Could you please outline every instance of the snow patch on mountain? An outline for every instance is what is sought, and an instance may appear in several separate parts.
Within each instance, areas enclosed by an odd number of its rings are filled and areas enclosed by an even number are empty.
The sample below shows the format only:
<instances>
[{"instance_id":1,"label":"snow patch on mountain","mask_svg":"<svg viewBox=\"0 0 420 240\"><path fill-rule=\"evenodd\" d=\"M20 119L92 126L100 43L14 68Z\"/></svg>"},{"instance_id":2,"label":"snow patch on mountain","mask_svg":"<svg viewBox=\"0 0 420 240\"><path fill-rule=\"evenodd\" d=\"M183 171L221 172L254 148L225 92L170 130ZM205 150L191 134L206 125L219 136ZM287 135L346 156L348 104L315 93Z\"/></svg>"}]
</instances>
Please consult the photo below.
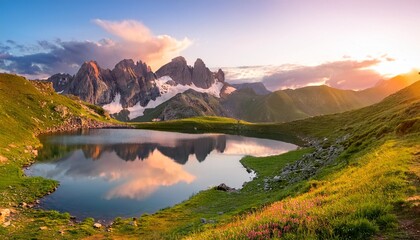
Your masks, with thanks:
<instances>
[{"instance_id":1,"label":"snow patch on mountain","mask_svg":"<svg viewBox=\"0 0 420 240\"><path fill-rule=\"evenodd\" d=\"M146 108L154 108L168 100L173 97L178 93L182 93L190 89L203 93L207 93L216 97L220 99L220 94L224 84L221 82L216 81L214 84L207 89L199 88L193 84L189 85L185 85L177 84L173 81L171 77L167 76L164 76L154 81L160 90L160 96L154 100L150 100L146 106L142 106L138 103L132 107L128 107L127 110L130 112L128 118L132 119L143 115ZM117 94L112 102L103 106L103 108L111 114L120 112L123 108L120 103L121 95Z\"/></svg>"},{"instance_id":2,"label":"snow patch on mountain","mask_svg":"<svg viewBox=\"0 0 420 240\"><path fill-rule=\"evenodd\" d=\"M109 112L110 114L114 114L119 112L124 109L123 108L121 104L120 105L121 95L118 93L117 93L112 102L108 104L102 106L102 108Z\"/></svg>"}]
</instances>

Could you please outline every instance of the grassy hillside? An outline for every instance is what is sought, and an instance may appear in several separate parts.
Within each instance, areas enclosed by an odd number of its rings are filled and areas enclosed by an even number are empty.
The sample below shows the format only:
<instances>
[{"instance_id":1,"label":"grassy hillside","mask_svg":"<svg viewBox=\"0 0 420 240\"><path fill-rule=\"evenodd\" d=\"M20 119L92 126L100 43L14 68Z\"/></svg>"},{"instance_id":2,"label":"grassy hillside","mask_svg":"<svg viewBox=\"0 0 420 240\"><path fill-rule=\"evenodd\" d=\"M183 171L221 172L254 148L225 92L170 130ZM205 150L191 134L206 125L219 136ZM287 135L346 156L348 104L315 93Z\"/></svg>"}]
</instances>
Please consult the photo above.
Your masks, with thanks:
<instances>
[{"instance_id":1,"label":"grassy hillside","mask_svg":"<svg viewBox=\"0 0 420 240\"><path fill-rule=\"evenodd\" d=\"M0 202L0 210L7 209L12 210L11 226L3 227L4 219L0 218L0 238L5 239L9 238L26 239L31 238L31 229L25 229L26 224L34 219L44 219L53 223L57 217L67 222L71 219L69 215L62 215L52 212L41 212L23 207L36 201L35 200L53 190L58 184L57 182L39 177L26 177L23 173L22 167L33 161L41 144L35 136L50 129L59 127L71 119L76 119L87 124L91 123L110 122L106 118L102 109L92 105L84 103L78 100L59 95L54 92L50 84L30 81L18 76L7 74L0 74ZM29 231L28 235L16 233L23 230ZM43 236L55 236L49 233Z\"/></svg>"},{"instance_id":2,"label":"grassy hillside","mask_svg":"<svg viewBox=\"0 0 420 240\"><path fill-rule=\"evenodd\" d=\"M150 121L153 119L170 120L175 119L179 119L197 116L226 116L227 114L217 98L211 95L204 93L197 92L191 89L181 93L179 93L169 100L152 109L147 109L144 113L144 115L137 118L130 120L134 122L139 121Z\"/></svg>"},{"instance_id":3,"label":"grassy hillside","mask_svg":"<svg viewBox=\"0 0 420 240\"><path fill-rule=\"evenodd\" d=\"M342 147L342 152L334 161L323 164L305 166L303 161L282 156L286 159L293 160L287 164L297 169L286 182L282 181L278 182L276 176L288 176L289 168L273 159L262 165L272 170L269 174L261 172L256 180L256 188L261 190L263 185L259 181L267 179L279 201L260 209L264 202L255 203L254 210L248 208L249 214L241 214L233 218L229 215L224 218L218 215L217 211L205 206L217 204L217 199L211 204L205 201L214 191L206 191L175 207L143 218L144 222L138 233L147 236L146 232L150 230L164 231L164 236L182 236L192 230L197 232L187 238L194 239L261 239L281 237L288 239L368 239L374 236L384 238L416 239L420 225L418 202L420 194L419 182L420 178L419 160L420 138L420 82L417 83L390 96L380 103L358 110L338 114L316 117L284 124L262 124L240 123L225 119L192 119L171 122L167 125L187 129L192 126L208 129L216 128L220 125L227 129L229 122L242 131L271 132L267 137L276 132L288 133L293 132L301 136L323 139L316 148L321 154L312 156L312 162L322 159L325 152ZM315 173L303 179L299 178L305 168L310 166L316 166ZM203 217L217 220L217 224L200 224L198 217ZM147 126L159 130L165 123L155 123ZM262 158L247 158L247 161L264 162ZM174 223L166 220L174 218L185 220ZM242 201L236 201L236 206L242 209ZM159 227L149 225L153 222L159 222ZM223 200L226 193L218 193ZM302 180L298 182L292 181L294 177ZM257 169L252 164L248 166Z\"/></svg>"},{"instance_id":4,"label":"grassy hillside","mask_svg":"<svg viewBox=\"0 0 420 240\"><path fill-rule=\"evenodd\" d=\"M290 239L362 239L377 238L418 239L419 224L420 174L419 160L420 138L420 81L388 97L380 103L364 108L339 114L320 116L287 123L276 123L256 124L227 118L205 117L154 123L135 123L137 127L163 130L197 132L224 132L286 140L297 143L307 142L309 146L283 155L259 158L247 157L240 161L247 167L257 172L257 177L239 191L225 192L212 189L200 192L189 199L171 208L164 209L154 214L139 216L138 220L117 218L110 227L93 228L94 219L88 218L80 223L75 223L68 214L61 214L54 211L43 211L25 207L23 203L31 203L57 186L55 181L24 176L21 167L33 160L39 141L34 134L61 124L71 117L81 117L105 122L101 109L56 94L46 85L39 83L37 87L23 78L1 73L0 78L0 163L0 208L13 210L9 227L0 224L0 239L78 239L88 237L95 239L175 239L183 238L198 239L264 239L268 237Z\"/></svg>"},{"instance_id":5,"label":"grassy hillside","mask_svg":"<svg viewBox=\"0 0 420 240\"><path fill-rule=\"evenodd\" d=\"M325 86L314 86L301 88L293 90L289 89L276 91L270 94L263 96L257 95L248 89L237 91L227 97L222 103L232 115L244 120L252 122L286 122L309 117L342 112L367 106L379 102L387 96L417 80L418 76L406 75L401 75L386 81L382 82L376 86L362 91L341 90Z\"/></svg>"}]
</instances>

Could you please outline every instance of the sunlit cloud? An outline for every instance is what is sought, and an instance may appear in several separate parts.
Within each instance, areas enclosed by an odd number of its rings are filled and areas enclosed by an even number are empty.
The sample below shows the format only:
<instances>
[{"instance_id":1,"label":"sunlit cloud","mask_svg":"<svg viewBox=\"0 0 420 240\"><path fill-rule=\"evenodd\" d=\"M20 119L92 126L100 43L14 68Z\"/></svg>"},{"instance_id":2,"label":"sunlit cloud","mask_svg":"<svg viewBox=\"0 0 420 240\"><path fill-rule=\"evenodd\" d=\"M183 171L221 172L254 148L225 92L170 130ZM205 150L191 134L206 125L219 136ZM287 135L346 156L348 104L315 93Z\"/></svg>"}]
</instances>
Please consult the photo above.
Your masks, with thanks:
<instances>
[{"instance_id":1,"label":"sunlit cloud","mask_svg":"<svg viewBox=\"0 0 420 240\"><path fill-rule=\"evenodd\" d=\"M111 68L122 59L128 59L141 60L145 62L155 70L190 46L193 42L186 38L179 40L167 35L154 35L148 27L141 23L133 20L115 21L110 21L95 19L94 23L116 37L116 39L102 39L98 41L62 41L58 39L54 41L40 41L35 44L26 46L9 40L4 43L0 43L0 68L8 72L20 74L30 78L44 78L56 73L61 72L73 74L79 69L81 64L85 61L92 60L96 60L102 68Z\"/></svg>"},{"instance_id":2,"label":"sunlit cloud","mask_svg":"<svg viewBox=\"0 0 420 240\"><path fill-rule=\"evenodd\" d=\"M349 56L345 56L342 60L324 63L319 65L313 66L289 65L248 67L234 68L227 68L227 78L230 83L245 82L256 82L261 81L271 91L290 88L294 89L307 86L326 85L336 88L345 89L365 89L373 86L385 77L373 68L378 66L384 62L390 62L394 60L387 56L379 59L373 58L362 60L351 60Z\"/></svg>"}]
</instances>

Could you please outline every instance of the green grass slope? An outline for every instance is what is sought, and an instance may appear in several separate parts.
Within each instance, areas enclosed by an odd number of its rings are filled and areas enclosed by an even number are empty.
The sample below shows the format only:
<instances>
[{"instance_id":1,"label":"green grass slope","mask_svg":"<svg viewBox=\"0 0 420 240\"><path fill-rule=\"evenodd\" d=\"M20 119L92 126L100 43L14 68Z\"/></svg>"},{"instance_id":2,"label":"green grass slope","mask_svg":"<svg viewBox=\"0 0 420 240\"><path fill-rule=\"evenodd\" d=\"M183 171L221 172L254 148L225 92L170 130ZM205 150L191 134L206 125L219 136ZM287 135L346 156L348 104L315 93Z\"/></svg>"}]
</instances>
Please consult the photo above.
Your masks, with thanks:
<instances>
[{"instance_id":1,"label":"green grass slope","mask_svg":"<svg viewBox=\"0 0 420 240\"><path fill-rule=\"evenodd\" d=\"M99 122L108 122L101 108L62 96L55 93L50 84L30 81L16 75L0 74L0 209L12 209L11 226L3 227L4 220L0 215L0 239L13 238L17 239L46 238L59 238L58 230L39 234L34 229L26 228L27 224L35 219L44 219L52 224L57 220L68 224L71 216L58 214L54 212L41 212L22 207L22 203L34 204L35 200L53 190L58 184L57 182L39 177L26 177L23 172L22 167L32 162L37 153L36 149L40 147L40 143L36 135L48 129L59 126L72 117L95 120Z\"/></svg>"},{"instance_id":2,"label":"green grass slope","mask_svg":"<svg viewBox=\"0 0 420 240\"><path fill-rule=\"evenodd\" d=\"M169 100L152 109L146 109L143 116L131 120L132 122L141 121L139 122L150 121L153 119L169 120L187 118L197 116L226 116L227 114L217 98L213 96L206 93L201 93L191 89L181 93L179 93Z\"/></svg>"},{"instance_id":3,"label":"green grass slope","mask_svg":"<svg viewBox=\"0 0 420 240\"><path fill-rule=\"evenodd\" d=\"M276 202L264 201L255 202L253 208L238 200L234 206L244 212L238 215L234 212L219 216L218 211L222 207L211 208L218 205L218 199L224 200L229 194L211 190L202 192L185 202L174 207L143 218L135 236L158 238L178 238L194 231L188 238L193 239L262 239L273 238L296 239L369 239L375 236L382 238L390 238L415 239L420 224L418 204L420 193L419 183L420 177L419 159L420 139L420 81L375 104L365 108L338 114L322 116L281 124L258 124L238 122L234 120L210 118L197 118L144 125L139 126L157 129L168 128L190 129L192 127L213 130L220 126L247 132L261 133L268 137L278 134L294 133L298 136L322 139L319 148L328 150L333 146L337 147L337 139L341 139L339 145L344 148L339 157L332 162L321 166L315 174L296 183L272 185L274 197L270 199L280 199ZM256 193L264 195L262 180L279 175L287 164L291 164L302 156L298 152L296 158L289 157L290 153L269 159L247 157L242 162L259 173L259 177L250 183ZM207 224L199 222L202 217L216 220L216 224ZM305 166L297 165L297 177ZM148 235L149 231L161 232L160 234ZM242 191L234 199L240 199ZM217 194L218 198L211 198L212 194ZM182 219L175 222L170 219ZM406 222L411 224L408 228Z\"/></svg>"},{"instance_id":4,"label":"green grass slope","mask_svg":"<svg viewBox=\"0 0 420 240\"><path fill-rule=\"evenodd\" d=\"M173 207L161 210L154 214L140 216L137 220L117 218L111 227L94 229L94 219L89 218L80 223L74 223L68 214L61 214L54 211L36 210L19 206L23 202L31 203L58 185L55 181L24 176L21 167L34 158L34 148L40 145L34 133L63 123L66 118L60 109L65 106L69 116L83 116L101 121L106 119L96 113L102 110L56 94L46 85L35 86L21 77L1 73L0 78L0 197L0 208L12 209L11 226L0 225L0 239L79 239L89 237L93 239L260 239L272 238L293 239L361 239L378 238L417 239L420 221L418 217L420 196L420 81L388 97L381 102L361 109L337 114L316 117L285 123L271 123L259 124L218 117L202 117L154 123L132 123L136 127L163 130L197 132L222 132L286 140L301 144L303 139L311 139L312 147L304 148L281 155L260 158L248 157L241 160L242 164L258 173L257 177L238 192L225 192L212 189L200 192L189 199ZM340 149L338 157L327 158L334 149ZM291 177L278 180L283 175ZM310 175L303 175L309 169Z\"/></svg>"},{"instance_id":5,"label":"green grass slope","mask_svg":"<svg viewBox=\"0 0 420 240\"><path fill-rule=\"evenodd\" d=\"M279 125L279 128L294 129L304 135L330 138L322 147L327 147L338 138L347 137L343 144L345 150L333 164L324 168L311 179L311 187L308 192L279 201L256 212L244 215L232 222L207 229L203 232L192 235L189 239L261 239L274 238L297 239L369 239L375 236L379 238L417 239L420 226L419 210L420 188L420 158L420 81L388 97L379 103L362 109L339 114L318 117Z\"/></svg>"},{"instance_id":6,"label":"green grass slope","mask_svg":"<svg viewBox=\"0 0 420 240\"><path fill-rule=\"evenodd\" d=\"M234 92L221 102L227 108L231 115L244 120L252 122L286 122L309 117L328 114L338 113L363 107L379 102L387 96L415 81L415 76L407 75L401 75L386 81L382 82L376 86L362 91L342 90L333 88L326 86L315 86L305 87L293 90L289 89L276 91L270 94L263 96L255 94L252 90L247 89Z\"/></svg>"}]
</instances>

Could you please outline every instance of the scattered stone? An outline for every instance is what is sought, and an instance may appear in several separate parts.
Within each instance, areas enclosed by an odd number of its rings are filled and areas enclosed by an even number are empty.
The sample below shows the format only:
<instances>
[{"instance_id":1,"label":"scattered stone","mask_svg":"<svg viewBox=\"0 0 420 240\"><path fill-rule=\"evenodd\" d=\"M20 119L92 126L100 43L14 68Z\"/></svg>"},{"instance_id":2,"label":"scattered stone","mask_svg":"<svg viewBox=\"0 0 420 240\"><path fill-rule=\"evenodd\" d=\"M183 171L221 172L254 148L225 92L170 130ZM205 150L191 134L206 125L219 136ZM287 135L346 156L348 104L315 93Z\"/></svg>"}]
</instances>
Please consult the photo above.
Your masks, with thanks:
<instances>
[{"instance_id":1,"label":"scattered stone","mask_svg":"<svg viewBox=\"0 0 420 240\"><path fill-rule=\"evenodd\" d=\"M34 149L36 150L32 150L31 154L32 152L32 155L37 156L38 156L38 150Z\"/></svg>"},{"instance_id":2,"label":"scattered stone","mask_svg":"<svg viewBox=\"0 0 420 240\"><path fill-rule=\"evenodd\" d=\"M208 221L204 218L202 218L200 219L201 223L206 224L207 222Z\"/></svg>"},{"instance_id":3,"label":"scattered stone","mask_svg":"<svg viewBox=\"0 0 420 240\"><path fill-rule=\"evenodd\" d=\"M219 215L222 215L224 213L220 211L221 212L216 213Z\"/></svg>"},{"instance_id":4,"label":"scattered stone","mask_svg":"<svg viewBox=\"0 0 420 240\"><path fill-rule=\"evenodd\" d=\"M28 207L28 204L26 202L22 202L20 205L20 207L24 208Z\"/></svg>"},{"instance_id":5,"label":"scattered stone","mask_svg":"<svg viewBox=\"0 0 420 240\"><path fill-rule=\"evenodd\" d=\"M9 160L7 158L1 155L0 156L0 163L5 163Z\"/></svg>"},{"instance_id":6,"label":"scattered stone","mask_svg":"<svg viewBox=\"0 0 420 240\"><path fill-rule=\"evenodd\" d=\"M11 210L6 208L4 209L0 209L0 224L4 224L3 225L8 221L6 221L9 216L10 216Z\"/></svg>"},{"instance_id":7,"label":"scattered stone","mask_svg":"<svg viewBox=\"0 0 420 240\"><path fill-rule=\"evenodd\" d=\"M37 204L41 203L39 202L41 201L37 199L35 202Z\"/></svg>"},{"instance_id":8,"label":"scattered stone","mask_svg":"<svg viewBox=\"0 0 420 240\"><path fill-rule=\"evenodd\" d=\"M11 222L9 221L5 222L1 225L4 227L7 227L11 225Z\"/></svg>"},{"instance_id":9,"label":"scattered stone","mask_svg":"<svg viewBox=\"0 0 420 240\"><path fill-rule=\"evenodd\" d=\"M210 224L213 224L217 221L213 220L208 220L209 225Z\"/></svg>"},{"instance_id":10,"label":"scattered stone","mask_svg":"<svg viewBox=\"0 0 420 240\"><path fill-rule=\"evenodd\" d=\"M216 187L216 190L231 192L231 191L235 191L235 188L228 187L226 184L222 183Z\"/></svg>"},{"instance_id":11,"label":"scattered stone","mask_svg":"<svg viewBox=\"0 0 420 240\"><path fill-rule=\"evenodd\" d=\"M98 223L94 223L93 226L93 227L98 229L102 227L102 224Z\"/></svg>"},{"instance_id":12,"label":"scattered stone","mask_svg":"<svg viewBox=\"0 0 420 240\"><path fill-rule=\"evenodd\" d=\"M344 151L344 147L342 143L349 137L347 135L341 138L335 140L335 144L329 145L325 142L329 139L315 140L310 140L306 139L307 145L312 147L316 150L311 153L305 155L300 159L292 163L285 166L278 175L276 175L273 179L278 182L283 181L289 183L295 183L309 178L314 175L322 168L333 163L338 156Z\"/></svg>"},{"instance_id":13,"label":"scattered stone","mask_svg":"<svg viewBox=\"0 0 420 240\"><path fill-rule=\"evenodd\" d=\"M55 111L60 114L63 118L67 116L68 114L68 108L64 106L60 105L54 107L54 111Z\"/></svg>"},{"instance_id":14,"label":"scattered stone","mask_svg":"<svg viewBox=\"0 0 420 240\"><path fill-rule=\"evenodd\" d=\"M47 230L49 228L46 226L42 226L38 229L41 230Z\"/></svg>"},{"instance_id":15,"label":"scattered stone","mask_svg":"<svg viewBox=\"0 0 420 240\"><path fill-rule=\"evenodd\" d=\"M108 229L107 227L107 232L112 232L113 230L113 228L109 227Z\"/></svg>"},{"instance_id":16,"label":"scattered stone","mask_svg":"<svg viewBox=\"0 0 420 240\"><path fill-rule=\"evenodd\" d=\"M131 223L130 221L130 225L135 226L133 227L137 227L137 220L136 222L137 218L133 217Z\"/></svg>"}]
</instances>

